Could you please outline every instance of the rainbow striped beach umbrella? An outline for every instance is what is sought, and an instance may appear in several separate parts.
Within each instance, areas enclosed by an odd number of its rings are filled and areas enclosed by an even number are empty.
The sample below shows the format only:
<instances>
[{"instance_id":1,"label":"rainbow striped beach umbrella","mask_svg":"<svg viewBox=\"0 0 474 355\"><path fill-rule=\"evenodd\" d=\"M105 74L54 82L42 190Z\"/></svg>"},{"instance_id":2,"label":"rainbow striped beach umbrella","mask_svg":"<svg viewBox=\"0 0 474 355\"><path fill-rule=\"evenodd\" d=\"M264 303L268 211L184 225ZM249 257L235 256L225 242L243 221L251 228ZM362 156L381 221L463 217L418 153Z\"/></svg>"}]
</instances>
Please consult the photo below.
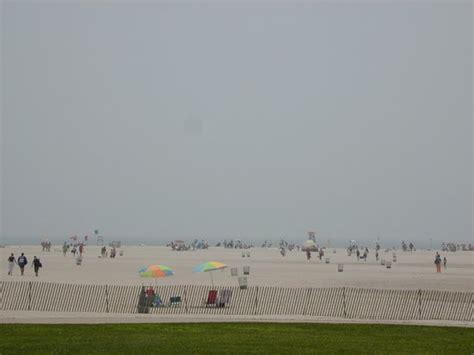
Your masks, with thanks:
<instances>
[{"instance_id":1,"label":"rainbow striped beach umbrella","mask_svg":"<svg viewBox=\"0 0 474 355\"><path fill-rule=\"evenodd\" d=\"M214 286L213 282L212 271L224 269L228 266L220 262L212 261L210 261L200 264L193 268L193 272L208 272L210 273L212 286Z\"/></svg>"},{"instance_id":2,"label":"rainbow striped beach umbrella","mask_svg":"<svg viewBox=\"0 0 474 355\"><path fill-rule=\"evenodd\" d=\"M163 277L171 276L174 274L173 270L169 267L164 265L152 265L145 267L141 268L138 272L141 278L142 277L160 278Z\"/></svg>"}]
</instances>

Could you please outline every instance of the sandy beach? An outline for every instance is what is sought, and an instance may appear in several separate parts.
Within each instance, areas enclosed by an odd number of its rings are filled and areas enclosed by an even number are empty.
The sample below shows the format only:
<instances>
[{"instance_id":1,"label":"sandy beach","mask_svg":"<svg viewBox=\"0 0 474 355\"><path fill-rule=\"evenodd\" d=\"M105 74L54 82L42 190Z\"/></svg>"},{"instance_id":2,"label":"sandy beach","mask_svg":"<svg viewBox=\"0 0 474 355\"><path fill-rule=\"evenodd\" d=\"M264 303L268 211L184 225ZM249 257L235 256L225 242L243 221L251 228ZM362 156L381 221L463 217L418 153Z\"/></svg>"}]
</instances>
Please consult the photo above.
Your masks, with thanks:
<instances>
[{"instance_id":1,"label":"sandy beach","mask_svg":"<svg viewBox=\"0 0 474 355\"><path fill-rule=\"evenodd\" d=\"M243 266L250 266L249 286L312 287L353 287L387 289L415 289L463 291L474 291L474 252L441 252L442 257L447 256L447 268L442 270L442 274L436 274L433 261L435 251L418 250L414 252L396 251L397 261L392 263L392 269L387 269L375 260L375 251L371 249L367 261L358 261L354 255L349 257L344 249L337 249L335 254L331 248L325 251L331 262L326 265L324 257L321 262L316 253L312 254L311 261L307 261L304 252L293 251L282 257L277 248L252 248L244 251L250 253L250 257L241 257L244 250L213 247L204 250L188 251L172 251L169 247L149 246L124 246L118 250L123 252L123 257L118 254L115 259L99 257L101 247L89 245L85 248L82 265L78 266L70 251L64 257L60 246L53 246L50 252L42 252L41 246L9 246L0 249L2 264L2 280L34 280L64 283L125 285L155 284L168 285L210 285L211 281L209 273L195 273L191 270L198 264L207 261L219 261L229 265L227 269L212 272L215 285L237 285L237 278L231 276L230 267L237 267L241 277ZM172 268L175 272L173 276L154 280L140 278L137 272L139 268L152 264L163 264ZM15 266L13 276L7 276L7 257L13 252L17 258L23 251L29 260L24 277L20 275L19 267ZM34 255L40 258L43 265L39 277L35 277L33 270L30 266ZM392 251L388 252L380 251L380 259L392 260ZM341 262L344 266L344 272L338 272L336 266Z\"/></svg>"}]
</instances>

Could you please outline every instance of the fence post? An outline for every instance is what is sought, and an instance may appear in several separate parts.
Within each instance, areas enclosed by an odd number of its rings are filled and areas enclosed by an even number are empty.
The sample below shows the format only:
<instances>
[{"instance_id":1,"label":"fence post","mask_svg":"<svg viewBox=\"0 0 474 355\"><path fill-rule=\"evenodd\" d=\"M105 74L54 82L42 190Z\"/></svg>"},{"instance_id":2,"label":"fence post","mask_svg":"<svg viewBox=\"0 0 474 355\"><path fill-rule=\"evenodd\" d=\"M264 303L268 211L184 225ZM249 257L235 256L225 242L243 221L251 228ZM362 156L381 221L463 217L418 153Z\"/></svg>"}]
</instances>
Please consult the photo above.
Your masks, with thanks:
<instances>
[{"instance_id":1,"label":"fence post","mask_svg":"<svg viewBox=\"0 0 474 355\"><path fill-rule=\"evenodd\" d=\"M306 299L304 305L303 316L307 315L306 314L307 308L307 306L310 300L311 288L308 288L307 291Z\"/></svg>"},{"instance_id":2,"label":"fence post","mask_svg":"<svg viewBox=\"0 0 474 355\"><path fill-rule=\"evenodd\" d=\"M259 287L257 286L256 285L256 289L255 304L255 310L254 315L257 315L258 301L258 291Z\"/></svg>"},{"instance_id":3,"label":"fence post","mask_svg":"<svg viewBox=\"0 0 474 355\"><path fill-rule=\"evenodd\" d=\"M105 288L106 304L106 313L109 313L109 305L108 290L108 286L106 283Z\"/></svg>"},{"instance_id":4,"label":"fence post","mask_svg":"<svg viewBox=\"0 0 474 355\"><path fill-rule=\"evenodd\" d=\"M420 321L422 319L422 315L421 300L422 292L420 288L418 291L419 308L419 317Z\"/></svg>"},{"instance_id":5,"label":"fence post","mask_svg":"<svg viewBox=\"0 0 474 355\"><path fill-rule=\"evenodd\" d=\"M31 310L31 306L32 292L32 281L29 281L29 285L28 302L28 308L29 312Z\"/></svg>"},{"instance_id":6,"label":"fence post","mask_svg":"<svg viewBox=\"0 0 474 355\"><path fill-rule=\"evenodd\" d=\"M343 287L343 304L344 318L347 318L346 305L346 298L345 287Z\"/></svg>"},{"instance_id":7,"label":"fence post","mask_svg":"<svg viewBox=\"0 0 474 355\"><path fill-rule=\"evenodd\" d=\"M187 288L185 284L184 286L184 300L185 308L185 312L188 313L187 298Z\"/></svg>"}]
</instances>

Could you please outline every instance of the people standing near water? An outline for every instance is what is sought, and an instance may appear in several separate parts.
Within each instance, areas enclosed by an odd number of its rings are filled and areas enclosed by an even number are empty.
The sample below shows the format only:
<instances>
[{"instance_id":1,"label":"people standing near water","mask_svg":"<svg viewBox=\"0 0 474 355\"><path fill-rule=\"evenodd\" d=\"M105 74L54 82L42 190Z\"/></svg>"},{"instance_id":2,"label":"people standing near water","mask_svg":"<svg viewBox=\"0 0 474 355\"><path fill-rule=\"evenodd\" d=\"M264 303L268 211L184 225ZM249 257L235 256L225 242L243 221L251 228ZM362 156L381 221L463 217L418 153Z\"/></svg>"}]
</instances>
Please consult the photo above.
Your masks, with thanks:
<instances>
[{"instance_id":1,"label":"people standing near water","mask_svg":"<svg viewBox=\"0 0 474 355\"><path fill-rule=\"evenodd\" d=\"M375 255L376 257L376 261L380 260L379 259L379 255L377 250Z\"/></svg>"},{"instance_id":2,"label":"people standing near water","mask_svg":"<svg viewBox=\"0 0 474 355\"><path fill-rule=\"evenodd\" d=\"M447 262L447 258L445 257L444 256L443 261L444 269L446 269Z\"/></svg>"},{"instance_id":3,"label":"people standing near water","mask_svg":"<svg viewBox=\"0 0 474 355\"><path fill-rule=\"evenodd\" d=\"M357 260L359 260L360 256L360 252L358 248L356 251Z\"/></svg>"},{"instance_id":4,"label":"people standing near water","mask_svg":"<svg viewBox=\"0 0 474 355\"><path fill-rule=\"evenodd\" d=\"M23 252L20 256L17 261L17 262L20 268L21 274L23 277L24 273L24 269L28 262L26 257Z\"/></svg>"},{"instance_id":5,"label":"people standing near water","mask_svg":"<svg viewBox=\"0 0 474 355\"><path fill-rule=\"evenodd\" d=\"M8 259L8 275L12 276L13 269L16 262L15 257L13 253L11 253L11 255Z\"/></svg>"},{"instance_id":6,"label":"people standing near water","mask_svg":"<svg viewBox=\"0 0 474 355\"><path fill-rule=\"evenodd\" d=\"M311 258L311 254L310 250L306 250L306 255L308 262Z\"/></svg>"},{"instance_id":7,"label":"people standing near water","mask_svg":"<svg viewBox=\"0 0 474 355\"><path fill-rule=\"evenodd\" d=\"M38 276L39 267L40 269L42 266L40 259L35 256L34 257L32 264L32 267L34 267L35 275L37 278Z\"/></svg>"},{"instance_id":8,"label":"people standing near water","mask_svg":"<svg viewBox=\"0 0 474 355\"><path fill-rule=\"evenodd\" d=\"M65 258L68 248L68 246L66 242L64 242L62 250L63 250L63 255Z\"/></svg>"},{"instance_id":9,"label":"people standing near water","mask_svg":"<svg viewBox=\"0 0 474 355\"><path fill-rule=\"evenodd\" d=\"M441 273L441 263L442 261L440 256L438 252L437 252L435 257L435 261L434 262L436 267L436 271L437 273Z\"/></svg>"}]
</instances>

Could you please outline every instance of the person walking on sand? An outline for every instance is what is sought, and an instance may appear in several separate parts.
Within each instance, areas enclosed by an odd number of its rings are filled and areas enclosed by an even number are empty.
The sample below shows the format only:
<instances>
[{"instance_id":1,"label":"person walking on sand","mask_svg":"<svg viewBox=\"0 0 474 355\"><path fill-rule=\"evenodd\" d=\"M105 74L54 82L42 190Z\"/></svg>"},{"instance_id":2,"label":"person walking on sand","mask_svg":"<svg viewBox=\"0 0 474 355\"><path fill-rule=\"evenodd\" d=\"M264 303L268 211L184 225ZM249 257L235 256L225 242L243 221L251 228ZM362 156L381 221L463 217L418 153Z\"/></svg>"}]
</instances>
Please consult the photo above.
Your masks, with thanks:
<instances>
[{"instance_id":1,"label":"person walking on sand","mask_svg":"<svg viewBox=\"0 0 474 355\"><path fill-rule=\"evenodd\" d=\"M306 255L308 262L311 258L311 254L310 250L308 250L306 251Z\"/></svg>"},{"instance_id":2,"label":"person walking on sand","mask_svg":"<svg viewBox=\"0 0 474 355\"><path fill-rule=\"evenodd\" d=\"M437 273L441 273L441 258L439 254L437 253L435 257L435 261L434 262L436 267L436 271Z\"/></svg>"},{"instance_id":3,"label":"person walking on sand","mask_svg":"<svg viewBox=\"0 0 474 355\"><path fill-rule=\"evenodd\" d=\"M12 276L13 269L16 262L16 260L13 253L11 253L11 255L8 259L8 275Z\"/></svg>"},{"instance_id":4,"label":"person walking on sand","mask_svg":"<svg viewBox=\"0 0 474 355\"><path fill-rule=\"evenodd\" d=\"M20 268L21 274L23 277L24 273L24 269L28 262L26 257L23 252L22 254L21 252L21 256L19 257L17 262Z\"/></svg>"},{"instance_id":5,"label":"person walking on sand","mask_svg":"<svg viewBox=\"0 0 474 355\"><path fill-rule=\"evenodd\" d=\"M444 268L446 271L447 260L446 256L445 258L444 256L443 261Z\"/></svg>"},{"instance_id":6,"label":"person walking on sand","mask_svg":"<svg viewBox=\"0 0 474 355\"><path fill-rule=\"evenodd\" d=\"M35 275L37 278L38 276L39 267L40 269L42 266L40 259L35 256L34 257L32 264L32 267L34 267Z\"/></svg>"}]
</instances>

